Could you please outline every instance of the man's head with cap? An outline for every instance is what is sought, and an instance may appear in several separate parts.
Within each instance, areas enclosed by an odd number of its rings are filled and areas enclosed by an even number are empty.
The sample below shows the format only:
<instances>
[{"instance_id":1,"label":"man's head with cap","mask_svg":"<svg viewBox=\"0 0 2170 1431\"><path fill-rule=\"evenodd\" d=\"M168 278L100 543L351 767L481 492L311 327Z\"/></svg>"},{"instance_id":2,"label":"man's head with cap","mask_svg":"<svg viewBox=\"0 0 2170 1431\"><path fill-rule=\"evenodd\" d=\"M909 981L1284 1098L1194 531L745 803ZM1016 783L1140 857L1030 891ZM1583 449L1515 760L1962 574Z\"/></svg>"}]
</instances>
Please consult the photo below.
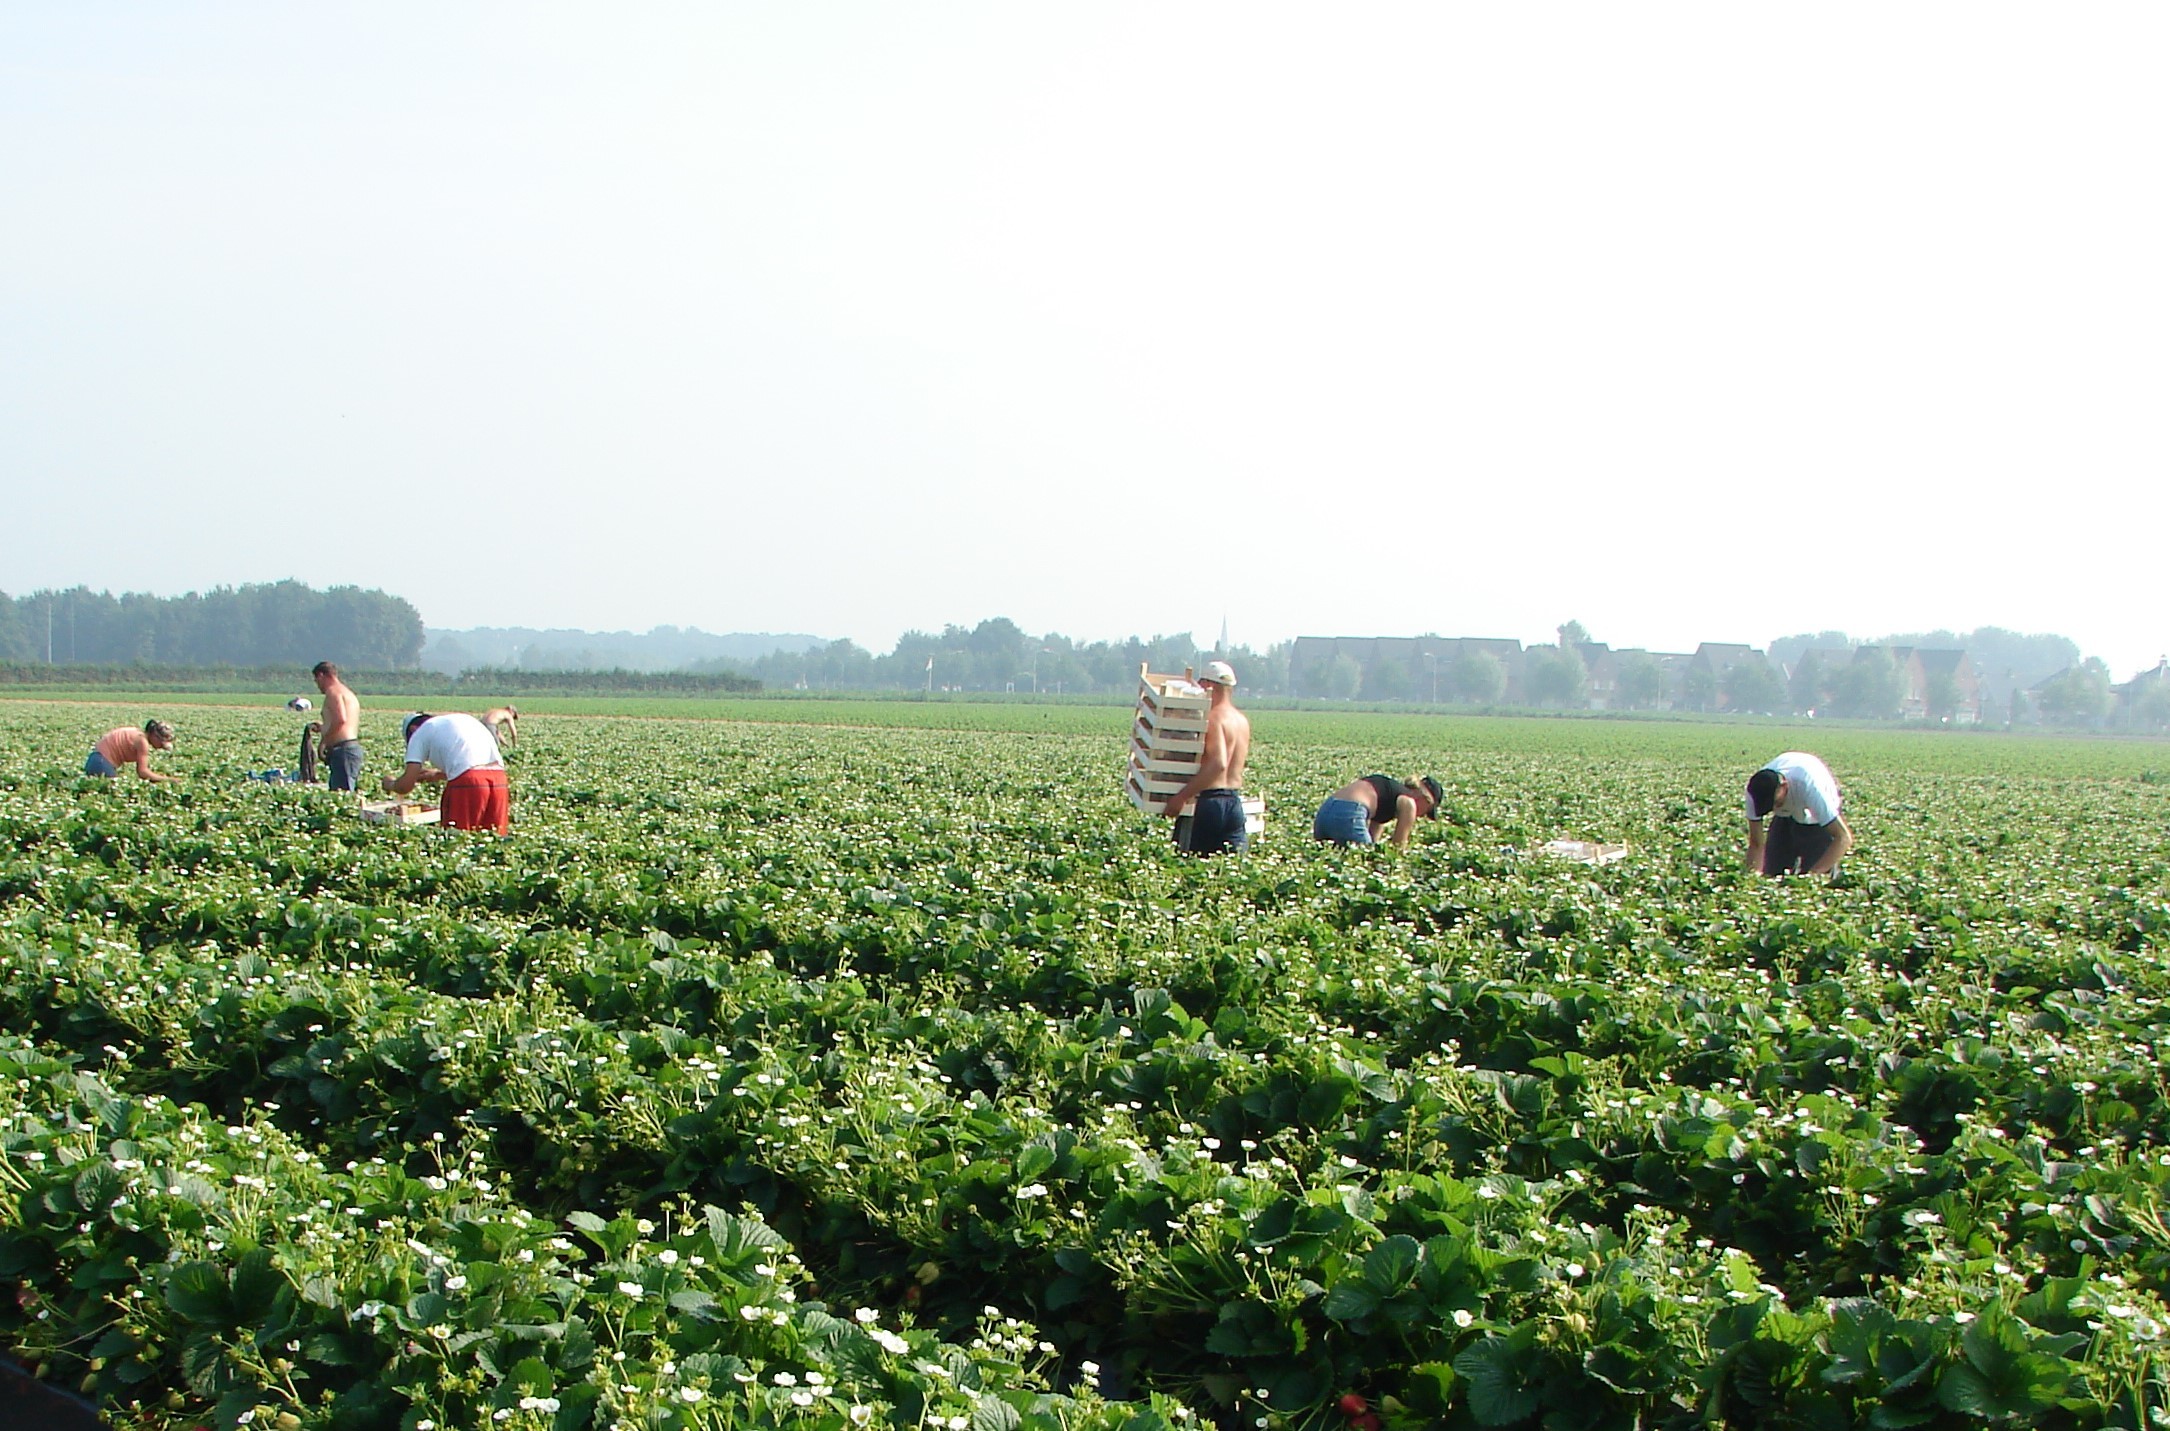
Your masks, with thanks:
<instances>
[{"instance_id":1,"label":"man's head with cap","mask_svg":"<svg viewBox=\"0 0 2170 1431\"><path fill-rule=\"evenodd\" d=\"M1236 675L1232 668L1226 661L1217 659L1207 663L1197 680L1232 688L1238 684Z\"/></svg>"},{"instance_id":2,"label":"man's head with cap","mask_svg":"<svg viewBox=\"0 0 2170 1431\"><path fill-rule=\"evenodd\" d=\"M429 713L416 713L409 716L404 723L403 730L403 738L411 740L419 726L434 717Z\"/></svg>"}]
</instances>

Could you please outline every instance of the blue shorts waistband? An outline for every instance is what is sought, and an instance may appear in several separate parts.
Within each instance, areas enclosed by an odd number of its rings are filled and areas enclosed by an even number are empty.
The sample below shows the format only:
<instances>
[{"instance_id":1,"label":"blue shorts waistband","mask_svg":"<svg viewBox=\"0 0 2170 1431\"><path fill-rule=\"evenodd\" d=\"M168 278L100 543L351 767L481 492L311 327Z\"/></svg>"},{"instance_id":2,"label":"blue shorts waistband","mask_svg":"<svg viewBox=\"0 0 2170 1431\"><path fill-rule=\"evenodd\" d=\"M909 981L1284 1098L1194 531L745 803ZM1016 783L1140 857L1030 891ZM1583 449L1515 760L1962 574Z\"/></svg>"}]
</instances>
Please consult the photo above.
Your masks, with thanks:
<instances>
[{"instance_id":1,"label":"blue shorts waistband","mask_svg":"<svg viewBox=\"0 0 2170 1431\"><path fill-rule=\"evenodd\" d=\"M1217 787L1200 791L1196 798L1227 797L1231 796L1240 797L1241 793L1240 787Z\"/></svg>"}]
</instances>

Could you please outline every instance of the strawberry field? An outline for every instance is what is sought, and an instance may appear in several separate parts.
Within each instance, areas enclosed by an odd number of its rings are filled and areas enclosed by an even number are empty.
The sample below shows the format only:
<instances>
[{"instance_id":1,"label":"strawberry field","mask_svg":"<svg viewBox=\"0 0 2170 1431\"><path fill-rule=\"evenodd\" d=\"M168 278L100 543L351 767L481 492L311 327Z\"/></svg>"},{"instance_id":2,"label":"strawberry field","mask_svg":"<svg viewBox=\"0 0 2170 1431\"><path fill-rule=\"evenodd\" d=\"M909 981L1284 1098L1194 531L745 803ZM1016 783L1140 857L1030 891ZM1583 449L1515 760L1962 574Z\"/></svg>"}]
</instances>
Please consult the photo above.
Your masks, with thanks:
<instances>
[{"instance_id":1,"label":"strawberry field","mask_svg":"<svg viewBox=\"0 0 2170 1431\"><path fill-rule=\"evenodd\" d=\"M1269 799L1269 834L1243 859L1188 860L1119 796L1126 712L1014 709L959 729L523 714L509 840L361 824L344 797L243 778L291 759L294 716L227 704L184 711L169 786L77 776L90 742L134 707L0 701L0 1277L0 1347L131 1427L511 1428L1176 1427L2158 1426L2170 1421L2170 1014L2170 749L2162 745L1689 725L1257 714L1251 785ZM1741 781L1767 757L1803 745L1831 760L1861 845L1835 882L1754 880L1739 872ZM1314 846L1308 816L1324 792L1369 770L1438 772L1449 800L1406 855ZM1627 843L1628 859L1597 869L1542 854L1553 837ZM370 713L371 775L391 769L396 713Z\"/></svg>"}]
</instances>

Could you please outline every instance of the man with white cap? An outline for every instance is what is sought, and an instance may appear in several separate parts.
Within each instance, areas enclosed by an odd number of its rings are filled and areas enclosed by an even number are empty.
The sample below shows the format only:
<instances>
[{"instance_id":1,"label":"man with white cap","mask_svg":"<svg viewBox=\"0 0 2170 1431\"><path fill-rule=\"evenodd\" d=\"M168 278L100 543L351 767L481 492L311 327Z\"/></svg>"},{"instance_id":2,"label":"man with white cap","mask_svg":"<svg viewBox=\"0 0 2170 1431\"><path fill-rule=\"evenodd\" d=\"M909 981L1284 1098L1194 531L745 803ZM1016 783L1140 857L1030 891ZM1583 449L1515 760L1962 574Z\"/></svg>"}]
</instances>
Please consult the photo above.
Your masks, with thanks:
<instances>
[{"instance_id":1,"label":"man with white cap","mask_svg":"<svg viewBox=\"0 0 2170 1431\"><path fill-rule=\"evenodd\" d=\"M1210 701L1199 767L1189 780L1167 800L1163 813L1174 819L1195 801L1186 849L1192 853L1208 855L1228 851L1240 852L1247 846L1247 827L1240 793L1250 740L1250 721L1233 703L1232 693L1238 679L1226 660L1212 660L1197 679L1209 692Z\"/></svg>"},{"instance_id":2,"label":"man with white cap","mask_svg":"<svg viewBox=\"0 0 2170 1431\"><path fill-rule=\"evenodd\" d=\"M501 836L509 831L509 785L497 744L489 729L472 715L418 713L408 717L403 728L407 742L405 770L399 777L384 777L381 783L386 792L403 796L420 783L442 783L439 824L446 829L492 830Z\"/></svg>"}]
</instances>

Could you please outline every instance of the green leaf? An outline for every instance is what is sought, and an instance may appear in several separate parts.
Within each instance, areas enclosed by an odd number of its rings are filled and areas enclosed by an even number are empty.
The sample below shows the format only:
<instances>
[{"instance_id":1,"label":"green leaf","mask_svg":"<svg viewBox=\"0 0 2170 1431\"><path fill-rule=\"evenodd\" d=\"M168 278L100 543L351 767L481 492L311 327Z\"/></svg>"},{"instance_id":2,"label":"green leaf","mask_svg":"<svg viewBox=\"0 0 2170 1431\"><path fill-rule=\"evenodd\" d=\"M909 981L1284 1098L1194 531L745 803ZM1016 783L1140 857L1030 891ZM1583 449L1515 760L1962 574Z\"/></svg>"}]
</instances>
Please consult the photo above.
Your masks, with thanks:
<instances>
[{"instance_id":1,"label":"green leaf","mask_svg":"<svg viewBox=\"0 0 2170 1431\"><path fill-rule=\"evenodd\" d=\"M1375 1289L1387 1293L1400 1290L1414 1278L1421 1258L1421 1246L1413 1237L1397 1234L1386 1239L1366 1255L1364 1262L1365 1278Z\"/></svg>"},{"instance_id":2,"label":"green leaf","mask_svg":"<svg viewBox=\"0 0 2170 1431\"><path fill-rule=\"evenodd\" d=\"M1252 1349L1250 1336L1240 1325L1224 1318L1208 1332L1205 1344L1207 1350L1221 1356L1240 1357L1249 1355Z\"/></svg>"},{"instance_id":3,"label":"green leaf","mask_svg":"<svg viewBox=\"0 0 2170 1431\"><path fill-rule=\"evenodd\" d=\"M91 1345L87 1355L93 1358L113 1358L133 1352L141 1344L137 1338L122 1328L115 1327L109 1329Z\"/></svg>"},{"instance_id":4,"label":"green leaf","mask_svg":"<svg viewBox=\"0 0 2170 1431\"><path fill-rule=\"evenodd\" d=\"M77 1206L83 1213L101 1217L107 1213L113 1200L119 1196L122 1189L120 1173L104 1160L91 1163L77 1178L73 1190Z\"/></svg>"},{"instance_id":5,"label":"green leaf","mask_svg":"<svg viewBox=\"0 0 2170 1431\"><path fill-rule=\"evenodd\" d=\"M335 1333L319 1332L306 1337L303 1342L304 1357L325 1366L345 1367L368 1365L372 1360L357 1356L347 1345L345 1338Z\"/></svg>"},{"instance_id":6,"label":"green leaf","mask_svg":"<svg viewBox=\"0 0 2170 1431\"><path fill-rule=\"evenodd\" d=\"M1538 1408L1538 1396L1529 1383L1537 1369L1528 1346L1508 1337L1487 1336L1455 1357L1451 1366L1467 1382L1470 1410L1482 1425L1507 1426L1531 1416Z\"/></svg>"},{"instance_id":7,"label":"green leaf","mask_svg":"<svg viewBox=\"0 0 2170 1431\"><path fill-rule=\"evenodd\" d=\"M276 1267L274 1257L270 1249L256 1248L246 1253L235 1267L230 1279L233 1313L237 1321L244 1326L257 1327L266 1322L280 1292L289 1285Z\"/></svg>"},{"instance_id":8,"label":"green leaf","mask_svg":"<svg viewBox=\"0 0 2170 1431\"><path fill-rule=\"evenodd\" d=\"M993 1394L981 1398L973 1407L971 1415L971 1431L1015 1431L1022 1425L1022 1417L1016 1408Z\"/></svg>"},{"instance_id":9,"label":"green leaf","mask_svg":"<svg viewBox=\"0 0 2170 1431\"><path fill-rule=\"evenodd\" d=\"M581 1373L594 1363L597 1345L593 1334L582 1319L572 1318L566 1323L560 1352L556 1361L561 1369L569 1373Z\"/></svg>"},{"instance_id":10,"label":"green leaf","mask_svg":"<svg viewBox=\"0 0 2170 1431\"><path fill-rule=\"evenodd\" d=\"M180 1366L188 1387L199 1396L208 1399L216 1396L228 1377L224 1350L211 1333L197 1332L190 1335L184 1343L180 1355Z\"/></svg>"},{"instance_id":11,"label":"green leaf","mask_svg":"<svg viewBox=\"0 0 2170 1431\"><path fill-rule=\"evenodd\" d=\"M186 1321L222 1328L233 1324L232 1308L227 1281L222 1269L210 1262L183 1263L169 1274L166 1283L166 1303L172 1310Z\"/></svg>"},{"instance_id":12,"label":"green leaf","mask_svg":"<svg viewBox=\"0 0 2170 1431\"><path fill-rule=\"evenodd\" d=\"M1371 1316L1381 1306L1381 1298L1367 1286L1353 1281L1336 1284L1327 1294L1320 1305L1324 1315L1338 1322L1352 1322Z\"/></svg>"}]
</instances>

